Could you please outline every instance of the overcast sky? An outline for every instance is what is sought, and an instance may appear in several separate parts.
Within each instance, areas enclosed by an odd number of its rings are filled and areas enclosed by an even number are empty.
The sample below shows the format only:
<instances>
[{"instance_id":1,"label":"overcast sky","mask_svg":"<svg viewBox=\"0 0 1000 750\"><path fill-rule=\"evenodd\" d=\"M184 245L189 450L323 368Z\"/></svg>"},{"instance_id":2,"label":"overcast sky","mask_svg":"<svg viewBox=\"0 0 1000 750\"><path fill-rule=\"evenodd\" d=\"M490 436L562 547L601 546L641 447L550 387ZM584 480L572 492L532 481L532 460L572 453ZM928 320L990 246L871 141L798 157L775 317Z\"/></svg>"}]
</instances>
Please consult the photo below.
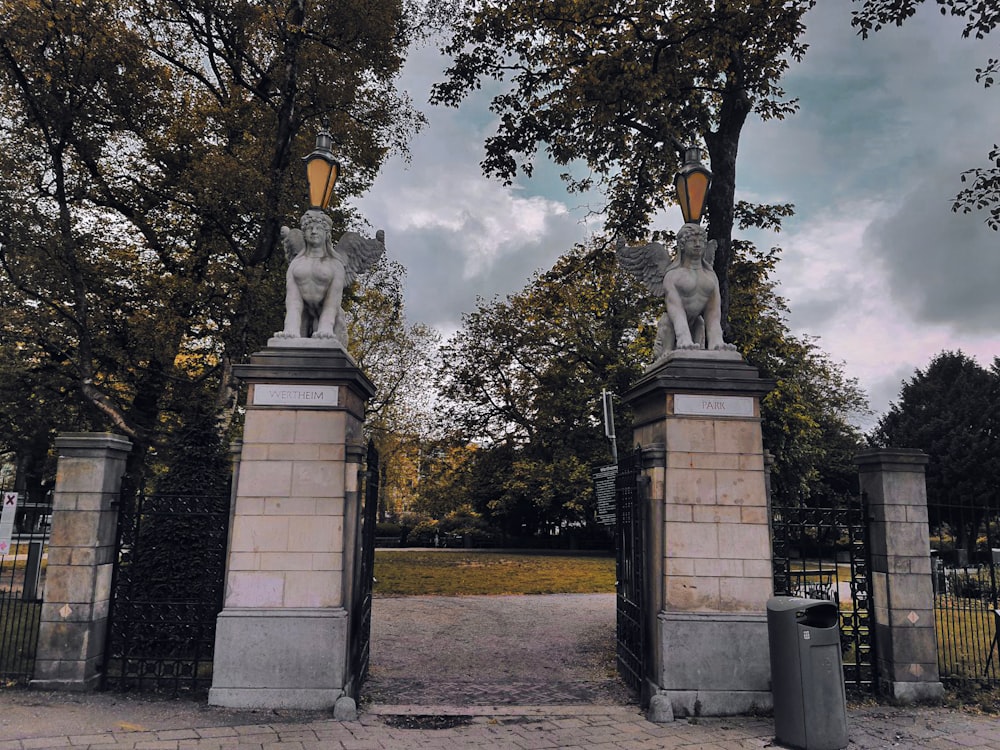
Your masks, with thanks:
<instances>
[{"instance_id":1,"label":"overcast sky","mask_svg":"<svg viewBox=\"0 0 1000 750\"><path fill-rule=\"evenodd\" d=\"M819 337L819 345L861 382L877 415L897 397L901 382L943 349L961 349L987 367L1000 352L1000 293L1000 235L986 227L983 215L955 215L950 208L964 169L986 165L988 152L1000 138L1000 88L985 90L975 80L975 69L996 53L998 37L979 42L961 39L961 23L941 16L930 2L901 28L887 28L863 42L851 27L848 0L825 0L807 15L809 52L783 79L788 94L800 100L800 113L782 122L749 121L741 137L736 197L753 201L795 203L797 214L779 235L758 233L750 237L762 246L780 245L785 251L778 268L780 291L791 305L790 324L795 333ZM468 100L460 109L423 106L430 123L413 142L411 163L391 160L359 207L373 228L385 228L388 253L408 268L406 300L408 320L435 325L446 337L459 328L462 313L474 309L477 296L505 295L522 289L535 271L548 269L557 257L602 228L578 195L568 195L558 178L558 168L542 168L534 178L509 189L480 175L484 138L494 132L486 96ZM402 83L419 105L448 62L432 47L413 54ZM676 207L656 225L677 229L682 221Z\"/></svg>"}]
</instances>

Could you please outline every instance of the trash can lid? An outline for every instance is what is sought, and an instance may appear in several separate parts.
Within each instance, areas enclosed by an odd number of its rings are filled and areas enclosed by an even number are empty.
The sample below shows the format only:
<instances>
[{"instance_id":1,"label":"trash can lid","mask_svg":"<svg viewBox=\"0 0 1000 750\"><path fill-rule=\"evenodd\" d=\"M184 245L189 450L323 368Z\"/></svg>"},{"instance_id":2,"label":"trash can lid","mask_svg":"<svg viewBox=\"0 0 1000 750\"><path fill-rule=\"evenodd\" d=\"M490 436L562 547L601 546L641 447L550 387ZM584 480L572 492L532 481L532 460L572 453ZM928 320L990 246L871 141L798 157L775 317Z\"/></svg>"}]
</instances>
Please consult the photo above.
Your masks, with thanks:
<instances>
[{"instance_id":1,"label":"trash can lid","mask_svg":"<svg viewBox=\"0 0 1000 750\"><path fill-rule=\"evenodd\" d=\"M820 600L809 599L801 597L783 596L776 596L769 599L766 606L768 611L782 612L792 610L803 609L814 604L825 603Z\"/></svg>"}]
</instances>

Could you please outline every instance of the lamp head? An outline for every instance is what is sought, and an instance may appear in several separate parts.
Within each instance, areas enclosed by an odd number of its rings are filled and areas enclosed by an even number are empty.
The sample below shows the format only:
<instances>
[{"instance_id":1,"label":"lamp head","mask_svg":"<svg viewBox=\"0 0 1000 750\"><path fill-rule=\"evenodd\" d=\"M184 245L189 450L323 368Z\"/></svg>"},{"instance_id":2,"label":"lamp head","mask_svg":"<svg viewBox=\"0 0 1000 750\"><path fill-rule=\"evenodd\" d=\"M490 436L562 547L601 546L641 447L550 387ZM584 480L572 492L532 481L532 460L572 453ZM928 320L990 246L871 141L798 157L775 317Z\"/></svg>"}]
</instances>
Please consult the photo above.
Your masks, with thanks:
<instances>
[{"instance_id":1,"label":"lamp head","mask_svg":"<svg viewBox=\"0 0 1000 750\"><path fill-rule=\"evenodd\" d=\"M332 137L325 127L317 134L314 150L304 159L309 192L310 208L326 209L329 205L335 184L341 170L341 165L336 159L331 149L332 143Z\"/></svg>"},{"instance_id":2,"label":"lamp head","mask_svg":"<svg viewBox=\"0 0 1000 750\"><path fill-rule=\"evenodd\" d=\"M707 195L711 184L712 173L700 162L701 150L697 147L690 147L685 150L684 163L675 178L674 182L677 192L677 199L682 211L685 223L700 223L705 207Z\"/></svg>"}]
</instances>

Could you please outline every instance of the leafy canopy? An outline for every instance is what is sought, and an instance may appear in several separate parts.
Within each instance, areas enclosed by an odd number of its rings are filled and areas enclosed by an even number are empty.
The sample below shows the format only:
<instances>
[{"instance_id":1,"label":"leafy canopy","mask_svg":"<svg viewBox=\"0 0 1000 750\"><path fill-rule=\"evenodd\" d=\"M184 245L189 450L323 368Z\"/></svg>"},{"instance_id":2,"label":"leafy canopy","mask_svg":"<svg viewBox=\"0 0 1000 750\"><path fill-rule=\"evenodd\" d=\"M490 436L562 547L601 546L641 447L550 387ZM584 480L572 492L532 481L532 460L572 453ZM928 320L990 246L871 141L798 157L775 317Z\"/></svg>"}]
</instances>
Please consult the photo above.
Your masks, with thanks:
<instances>
[{"instance_id":1,"label":"leafy canopy","mask_svg":"<svg viewBox=\"0 0 1000 750\"><path fill-rule=\"evenodd\" d=\"M927 481L929 494L937 504L974 504L994 495L1000 478L1000 359L995 360L991 369L986 369L962 352L945 351L936 355L925 369L918 369L912 378L902 384L898 399L881 419L870 437L872 444L881 447L916 448L928 454Z\"/></svg>"},{"instance_id":2,"label":"leafy canopy","mask_svg":"<svg viewBox=\"0 0 1000 750\"><path fill-rule=\"evenodd\" d=\"M736 160L741 129L751 111L765 120L783 118L796 109L778 83L790 64L804 55L802 17L814 0L582 0L517 0L502 3L476 0L470 1L445 52L454 58L444 81L434 88L432 101L455 106L486 81L504 81L490 108L497 115L497 132L486 139L483 171L511 183L519 172L530 175L540 147L556 164L572 167L564 176L571 190L582 191L599 185L607 196L607 229L633 239L643 236L653 216L673 201L673 178L679 165L679 148L685 144L706 144L715 178L708 200L709 236L718 242L715 267L720 280L724 318L728 305L728 269L734 216Z\"/></svg>"},{"instance_id":3,"label":"leafy canopy","mask_svg":"<svg viewBox=\"0 0 1000 750\"><path fill-rule=\"evenodd\" d=\"M157 443L194 384L211 397L216 409L235 404L230 363L262 345L280 315L283 268L273 253L281 224L296 221L306 194L299 158L310 151L316 130L326 120L347 168L337 194L356 195L369 186L386 154L402 148L421 120L396 82L408 46L420 33L421 17L398 0L296 1L234 0L0 0L0 273L5 331L13 331L11 343L36 356L59 388L100 414L100 427L116 429L136 442L138 461L147 447ZM334 210L340 227L349 220L347 210Z\"/></svg>"}]
</instances>

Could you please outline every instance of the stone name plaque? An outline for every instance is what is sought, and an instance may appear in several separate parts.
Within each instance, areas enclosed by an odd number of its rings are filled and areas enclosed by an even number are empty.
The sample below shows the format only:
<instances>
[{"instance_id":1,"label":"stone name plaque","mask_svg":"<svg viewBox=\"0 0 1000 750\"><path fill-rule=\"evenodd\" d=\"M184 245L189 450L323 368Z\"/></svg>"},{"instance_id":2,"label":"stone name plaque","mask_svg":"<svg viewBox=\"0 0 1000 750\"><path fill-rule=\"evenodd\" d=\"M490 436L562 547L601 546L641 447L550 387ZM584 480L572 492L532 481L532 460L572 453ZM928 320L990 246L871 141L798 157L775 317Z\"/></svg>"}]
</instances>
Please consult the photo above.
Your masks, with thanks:
<instances>
[{"instance_id":1,"label":"stone name plaque","mask_svg":"<svg viewBox=\"0 0 1000 750\"><path fill-rule=\"evenodd\" d=\"M737 396L721 396L678 394L674 395L674 413L678 415L745 417L753 416L753 398Z\"/></svg>"},{"instance_id":2,"label":"stone name plaque","mask_svg":"<svg viewBox=\"0 0 1000 750\"><path fill-rule=\"evenodd\" d=\"M339 386L307 386L276 384L255 384L253 404L261 406L267 405L274 406L337 406L339 397Z\"/></svg>"}]
</instances>

